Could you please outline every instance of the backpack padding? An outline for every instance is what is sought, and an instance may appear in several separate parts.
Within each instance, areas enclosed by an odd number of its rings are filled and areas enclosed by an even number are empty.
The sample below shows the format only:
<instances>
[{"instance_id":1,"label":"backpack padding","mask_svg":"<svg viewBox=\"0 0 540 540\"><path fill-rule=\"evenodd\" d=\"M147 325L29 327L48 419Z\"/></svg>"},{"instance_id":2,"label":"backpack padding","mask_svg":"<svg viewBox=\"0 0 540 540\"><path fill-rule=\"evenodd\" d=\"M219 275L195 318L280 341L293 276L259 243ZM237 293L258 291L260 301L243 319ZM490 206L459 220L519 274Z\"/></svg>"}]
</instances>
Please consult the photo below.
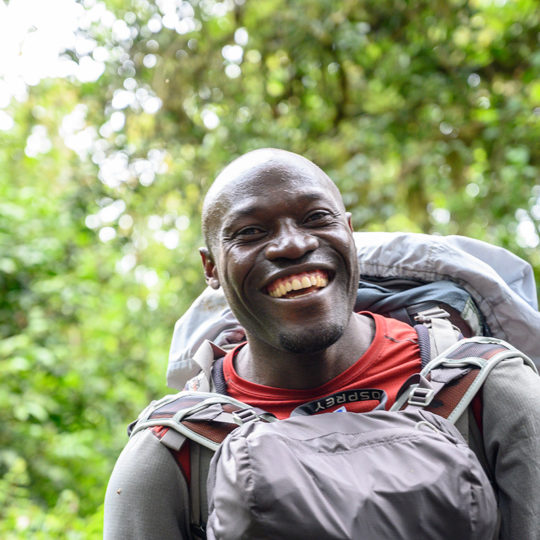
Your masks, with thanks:
<instances>
[{"instance_id":1,"label":"backpack padding","mask_svg":"<svg viewBox=\"0 0 540 540\"><path fill-rule=\"evenodd\" d=\"M491 335L483 317L468 292L452 281L444 280L431 283L424 283L412 279L380 278L361 276L358 288L355 311L369 311L400 320L412 326L415 324L415 316L420 312L432 308L441 307L449 312L450 319L454 325L458 326L464 335Z\"/></svg>"}]
</instances>

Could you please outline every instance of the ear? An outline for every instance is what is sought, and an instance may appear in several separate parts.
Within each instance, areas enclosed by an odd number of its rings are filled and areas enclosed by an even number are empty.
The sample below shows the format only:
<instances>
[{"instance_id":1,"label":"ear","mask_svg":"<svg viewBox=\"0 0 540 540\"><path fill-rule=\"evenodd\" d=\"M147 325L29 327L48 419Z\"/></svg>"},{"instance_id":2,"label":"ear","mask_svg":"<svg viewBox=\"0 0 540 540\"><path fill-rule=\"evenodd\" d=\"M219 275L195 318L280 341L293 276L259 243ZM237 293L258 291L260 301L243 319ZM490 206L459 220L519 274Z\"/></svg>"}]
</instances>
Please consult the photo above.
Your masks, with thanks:
<instances>
[{"instance_id":1,"label":"ear","mask_svg":"<svg viewBox=\"0 0 540 540\"><path fill-rule=\"evenodd\" d=\"M352 223L352 215L350 212L346 212L346 216L347 222L352 233L354 231Z\"/></svg>"},{"instance_id":2,"label":"ear","mask_svg":"<svg viewBox=\"0 0 540 540\"><path fill-rule=\"evenodd\" d=\"M217 269L210 253L207 248L202 247L199 250L201 257L204 270L205 278L207 285L214 289L218 289L220 286L219 277L218 279Z\"/></svg>"}]
</instances>

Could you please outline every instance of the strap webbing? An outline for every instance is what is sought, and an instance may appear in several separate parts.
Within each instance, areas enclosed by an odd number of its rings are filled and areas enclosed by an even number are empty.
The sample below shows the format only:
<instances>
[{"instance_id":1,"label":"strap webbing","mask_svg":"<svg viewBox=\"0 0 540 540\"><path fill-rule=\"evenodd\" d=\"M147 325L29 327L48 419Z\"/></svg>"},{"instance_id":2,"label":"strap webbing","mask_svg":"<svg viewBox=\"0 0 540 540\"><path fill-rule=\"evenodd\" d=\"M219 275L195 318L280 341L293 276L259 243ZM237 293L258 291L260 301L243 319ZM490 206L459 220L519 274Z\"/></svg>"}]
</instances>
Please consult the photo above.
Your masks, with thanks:
<instances>
[{"instance_id":1,"label":"strap webbing","mask_svg":"<svg viewBox=\"0 0 540 540\"><path fill-rule=\"evenodd\" d=\"M219 357L214 363L212 370L212 379L214 386L215 392L219 394L227 395L227 386L225 380L223 371L223 367L224 357Z\"/></svg>"},{"instance_id":2,"label":"strap webbing","mask_svg":"<svg viewBox=\"0 0 540 540\"><path fill-rule=\"evenodd\" d=\"M417 333L421 359L421 365L422 369L427 365L432 358L429 331L427 327L423 324L418 324L413 327Z\"/></svg>"}]
</instances>

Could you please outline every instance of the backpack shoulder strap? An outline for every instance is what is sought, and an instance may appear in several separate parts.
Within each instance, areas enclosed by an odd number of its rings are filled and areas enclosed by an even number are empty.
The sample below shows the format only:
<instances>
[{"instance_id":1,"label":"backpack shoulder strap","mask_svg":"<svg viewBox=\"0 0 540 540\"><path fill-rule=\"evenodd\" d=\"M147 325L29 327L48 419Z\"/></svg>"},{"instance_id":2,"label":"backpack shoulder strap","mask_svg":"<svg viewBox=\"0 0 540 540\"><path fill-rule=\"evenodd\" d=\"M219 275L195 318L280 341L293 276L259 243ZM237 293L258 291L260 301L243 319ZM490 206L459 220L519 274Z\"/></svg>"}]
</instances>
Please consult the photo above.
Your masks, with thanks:
<instances>
[{"instance_id":1,"label":"backpack shoulder strap","mask_svg":"<svg viewBox=\"0 0 540 540\"><path fill-rule=\"evenodd\" d=\"M216 393L220 394L227 395L227 386L224 375L223 369L224 357L219 357L214 363L211 374L212 377L213 389Z\"/></svg>"},{"instance_id":2,"label":"backpack shoulder strap","mask_svg":"<svg viewBox=\"0 0 540 540\"><path fill-rule=\"evenodd\" d=\"M481 429L482 423L480 390L488 374L502 361L511 357L521 357L533 370L537 371L533 361L529 357L506 342L496 338L477 336L463 340L458 329L450 322L448 313L439 307L418 312L415 319L419 324L414 327L418 336L422 365L422 371L405 382L398 394L398 399L392 409L397 410L407 407L411 408L420 407L446 418L457 426L464 438L468 441L468 415L463 414L470 404L477 424ZM400 393L408 393L407 398Z\"/></svg>"},{"instance_id":3,"label":"backpack shoulder strap","mask_svg":"<svg viewBox=\"0 0 540 540\"><path fill-rule=\"evenodd\" d=\"M449 318L451 314L439 307L435 307L419 312L414 318L417 323L414 327L417 332L421 358L422 369L434 358L440 355L463 337L458 328L452 324Z\"/></svg>"},{"instance_id":4,"label":"backpack shoulder strap","mask_svg":"<svg viewBox=\"0 0 540 540\"><path fill-rule=\"evenodd\" d=\"M423 368L420 374L414 375L406 381L398 393L398 397L390 410L400 410L407 407L420 407L444 417L454 424L460 418L480 389L490 372L501 362L509 358L519 357L535 371L537 371L533 362L529 357L506 342L496 338L481 336L459 340L443 353L432 360Z\"/></svg>"},{"instance_id":5,"label":"backpack shoulder strap","mask_svg":"<svg viewBox=\"0 0 540 540\"><path fill-rule=\"evenodd\" d=\"M274 416L260 409L248 405L227 395L202 392L196 392L183 391L178 394L166 396L160 400L152 403L142 412L137 421L131 424L128 430L130 436L141 430L156 426L167 427L181 436L196 442L209 449L215 451L226 436L235 428L248 422L256 420L271 421L275 420ZM166 435L160 439L167 446L168 439ZM176 436L174 447L178 446L180 439Z\"/></svg>"},{"instance_id":6,"label":"backpack shoulder strap","mask_svg":"<svg viewBox=\"0 0 540 540\"><path fill-rule=\"evenodd\" d=\"M211 457L228 434L241 425L257 420L269 422L277 419L273 415L223 394L184 391L174 395L166 396L161 400L151 403L128 429L129 436L145 429L153 429L159 441L170 450L179 467L183 470L180 451L188 449L189 454L189 464L190 534L192 538L206 538L204 527L208 513L205 483ZM219 365L218 372L213 383L219 386ZM185 446L187 440L197 443Z\"/></svg>"}]
</instances>

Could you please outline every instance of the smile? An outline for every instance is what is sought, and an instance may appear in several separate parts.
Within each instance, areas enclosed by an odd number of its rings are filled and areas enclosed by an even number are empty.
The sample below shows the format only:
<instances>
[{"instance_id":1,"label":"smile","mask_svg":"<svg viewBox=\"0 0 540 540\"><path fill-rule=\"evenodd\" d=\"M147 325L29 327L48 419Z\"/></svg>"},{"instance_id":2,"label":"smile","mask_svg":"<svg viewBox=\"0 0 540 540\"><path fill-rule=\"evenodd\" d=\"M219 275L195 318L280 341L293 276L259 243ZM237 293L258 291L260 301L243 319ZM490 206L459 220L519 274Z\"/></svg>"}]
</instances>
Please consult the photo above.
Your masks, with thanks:
<instances>
[{"instance_id":1,"label":"smile","mask_svg":"<svg viewBox=\"0 0 540 540\"><path fill-rule=\"evenodd\" d=\"M327 286L329 282L328 273L322 269L309 272L305 272L298 274L294 274L275 280L267 286L267 291L269 295L275 298L291 298L296 297L310 293Z\"/></svg>"}]
</instances>

